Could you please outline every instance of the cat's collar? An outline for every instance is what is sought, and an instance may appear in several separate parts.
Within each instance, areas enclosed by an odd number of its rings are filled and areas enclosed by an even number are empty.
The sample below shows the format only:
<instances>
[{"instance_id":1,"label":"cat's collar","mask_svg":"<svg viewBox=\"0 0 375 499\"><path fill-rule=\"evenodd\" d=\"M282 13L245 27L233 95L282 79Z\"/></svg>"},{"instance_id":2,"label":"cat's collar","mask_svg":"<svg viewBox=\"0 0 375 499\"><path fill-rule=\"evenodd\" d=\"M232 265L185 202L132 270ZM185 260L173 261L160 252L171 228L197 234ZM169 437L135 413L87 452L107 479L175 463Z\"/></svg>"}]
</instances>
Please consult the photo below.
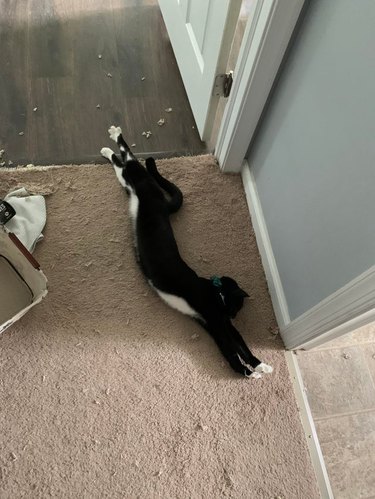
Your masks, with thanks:
<instances>
[{"instance_id":1,"label":"cat's collar","mask_svg":"<svg viewBox=\"0 0 375 499\"><path fill-rule=\"evenodd\" d=\"M214 275L216 276L212 276L210 279L214 287L217 288L218 294L220 298L223 305L225 306L225 299L224 295L221 291L222 286L222 282L219 276Z\"/></svg>"},{"instance_id":2,"label":"cat's collar","mask_svg":"<svg viewBox=\"0 0 375 499\"><path fill-rule=\"evenodd\" d=\"M215 287L219 288L222 287L222 282L220 278L221 277L219 277L215 275L210 278L210 279Z\"/></svg>"}]
</instances>

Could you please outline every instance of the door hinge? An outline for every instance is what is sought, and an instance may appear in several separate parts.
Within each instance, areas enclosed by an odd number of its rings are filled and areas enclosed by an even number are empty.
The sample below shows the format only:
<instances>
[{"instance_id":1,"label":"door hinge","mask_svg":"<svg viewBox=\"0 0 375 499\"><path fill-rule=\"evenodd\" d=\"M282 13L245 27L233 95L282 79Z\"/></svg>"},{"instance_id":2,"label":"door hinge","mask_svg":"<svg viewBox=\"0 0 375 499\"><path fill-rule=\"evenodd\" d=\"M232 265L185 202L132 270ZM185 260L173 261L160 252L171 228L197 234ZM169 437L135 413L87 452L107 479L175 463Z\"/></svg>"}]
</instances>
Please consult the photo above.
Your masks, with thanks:
<instances>
[{"instance_id":1,"label":"door hinge","mask_svg":"<svg viewBox=\"0 0 375 499\"><path fill-rule=\"evenodd\" d=\"M213 88L212 95L214 96L218 96L227 98L230 94L232 86L233 80L233 71L229 71L229 72L221 74L216 75Z\"/></svg>"}]
</instances>

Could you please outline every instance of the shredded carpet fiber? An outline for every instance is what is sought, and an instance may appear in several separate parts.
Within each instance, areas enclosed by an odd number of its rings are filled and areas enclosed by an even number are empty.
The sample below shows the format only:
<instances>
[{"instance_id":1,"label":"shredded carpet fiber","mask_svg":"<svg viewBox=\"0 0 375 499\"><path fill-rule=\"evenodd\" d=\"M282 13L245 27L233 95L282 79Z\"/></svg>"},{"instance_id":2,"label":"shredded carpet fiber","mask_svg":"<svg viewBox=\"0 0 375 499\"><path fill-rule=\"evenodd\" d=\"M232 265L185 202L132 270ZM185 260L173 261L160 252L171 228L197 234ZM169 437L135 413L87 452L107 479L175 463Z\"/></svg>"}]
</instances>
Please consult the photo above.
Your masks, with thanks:
<instances>
[{"instance_id":1,"label":"shredded carpet fiber","mask_svg":"<svg viewBox=\"0 0 375 499\"><path fill-rule=\"evenodd\" d=\"M0 196L9 190L21 185L36 193L47 194L47 224L44 238L34 254L49 280L49 295L0 337L0 498L159 498L163 499L234 498L319 498L317 487L298 413L280 339L271 332L276 325L262 267L249 217L240 176L222 175L211 155L158 161L160 172L179 186L184 194L183 208L171 218L182 256L201 275L208 277L214 274L232 276L251 296L234 322L256 356L274 367L274 373L259 380L242 378L233 372L208 334L190 319L171 309L149 288L135 262L127 198L110 165L0 171Z\"/></svg>"}]
</instances>

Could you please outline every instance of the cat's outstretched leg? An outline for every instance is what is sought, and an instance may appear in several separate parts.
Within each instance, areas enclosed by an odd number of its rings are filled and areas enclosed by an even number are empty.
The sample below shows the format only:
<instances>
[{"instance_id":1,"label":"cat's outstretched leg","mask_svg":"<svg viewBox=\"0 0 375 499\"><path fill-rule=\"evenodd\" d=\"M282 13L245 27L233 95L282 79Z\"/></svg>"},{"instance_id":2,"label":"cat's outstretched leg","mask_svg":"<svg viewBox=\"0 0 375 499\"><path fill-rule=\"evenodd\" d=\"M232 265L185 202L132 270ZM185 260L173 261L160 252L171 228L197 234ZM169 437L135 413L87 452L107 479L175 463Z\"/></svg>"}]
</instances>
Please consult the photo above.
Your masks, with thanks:
<instances>
[{"instance_id":1,"label":"cat's outstretched leg","mask_svg":"<svg viewBox=\"0 0 375 499\"><path fill-rule=\"evenodd\" d=\"M255 371L249 362L245 362L243 352L239 352L240 348L233 342L227 338L215 338L216 342L224 356L227 360L234 371L238 372L238 373L250 378L261 378L261 374ZM253 360L259 361L252 355Z\"/></svg>"},{"instance_id":2,"label":"cat's outstretched leg","mask_svg":"<svg viewBox=\"0 0 375 499\"><path fill-rule=\"evenodd\" d=\"M133 154L130 149L130 148L123 138L122 131L121 127L112 125L109 129L108 132L111 139L116 142L120 150L121 155L124 162L131 160L136 160L135 156Z\"/></svg>"},{"instance_id":3,"label":"cat's outstretched leg","mask_svg":"<svg viewBox=\"0 0 375 499\"><path fill-rule=\"evenodd\" d=\"M239 332L232 324L229 319L224 319L219 323L209 325L209 324L202 321L197 321L211 334L219 348L231 366L235 371L248 377L260 378L262 373L271 373L274 368L262 362L256 357L252 353L247 346Z\"/></svg>"},{"instance_id":4,"label":"cat's outstretched leg","mask_svg":"<svg viewBox=\"0 0 375 499\"><path fill-rule=\"evenodd\" d=\"M233 370L238 373L247 377L251 377L253 373L249 368L241 359L236 350L233 346L230 336L228 335L217 334L218 330L217 325L215 326L209 325L206 321L196 318L195 321L197 322L212 336L223 355L229 363ZM257 375L256 377L261 377L261 375Z\"/></svg>"},{"instance_id":5,"label":"cat's outstretched leg","mask_svg":"<svg viewBox=\"0 0 375 499\"><path fill-rule=\"evenodd\" d=\"M246 368L250 367L251 371L250 377L245 371L244 373L247 377L260 378L262 373L270 373L274 370L272 367L262 362L254 356L244 343L245 349L241 343L236 343L230 347L229 352L233 349L236 353L241 364ZM228 354L226 356L228 359Z\"/></svg>"},{"instance_id":6,"label":"cat's outstretched leg","mask_svg":"<svg viewBox=\"0 0 375 499\"><path fill-rule=\"evenodd\" d=\"M262 362L255 368L255 372L258 373L262 373L269 374L273 372L273 367L269 365Z\"/></svg>"},{"instance_id":7,"label":"cat's outstretched leg","mask_svg":"<svg viewBox=\"0 0 375 499\"><path fill-rule=\"evenodd\" d=\"M232 353L234 354L225 357L234 371L240 374L250 378L251 377L255 377L257 378L262 376L260 375L254 376L258 373L253 373L247 366L242 363L240 358L239 357L236 353Z\"/></svg>"},{"instance_id":8,"label":"cat's outstretched leg","mask_svg":"<svg viewBox=\"0 0 375 499\"><path fill-rule=\"evenodd\" d=\"M257 358L255 357L247 346L245 342L240 334L234 326L230 323L231 329L231 333L237 345L239 355L247 365L250 365L255 372L259 373L263 373L267 374L272 372L273 370L272 366L266 364L262 362Z\"/></svg>"}]
</instances>

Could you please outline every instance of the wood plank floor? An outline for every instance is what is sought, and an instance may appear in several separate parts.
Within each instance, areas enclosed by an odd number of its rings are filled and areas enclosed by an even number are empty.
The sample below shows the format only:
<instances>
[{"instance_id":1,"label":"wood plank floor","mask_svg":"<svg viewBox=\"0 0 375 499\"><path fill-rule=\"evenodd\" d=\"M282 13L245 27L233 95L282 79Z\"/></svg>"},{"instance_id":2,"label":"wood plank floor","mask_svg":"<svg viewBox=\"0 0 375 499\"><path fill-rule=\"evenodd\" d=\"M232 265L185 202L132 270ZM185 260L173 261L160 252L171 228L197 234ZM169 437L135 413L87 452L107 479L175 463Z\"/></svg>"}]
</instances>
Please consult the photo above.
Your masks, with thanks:
<instances>
[{"instance_id":1,"label":"wood plank floor","mask_svg":"<svg viewBox=\"0 0 375 499\"><path fill-rule=\"evenodd\" d=\"M100 161L99 149L109 143L107 131L110 124L120 124L129 144L136 143L135 152L160 156L203 153L207 148L200 140L158 5L157 0L29 0L0 0L0 69L1 73L0 96L0 149L6 149L1 162L13 161L14 166L28 163L41 164L87 163ZM152 134L149 140L142 136L142 132L150 130ZM163 117L166 121L165 126L158 126L157 121ZM166 108L173 108L168 114Z\"/></svg>"}]
</instances>

